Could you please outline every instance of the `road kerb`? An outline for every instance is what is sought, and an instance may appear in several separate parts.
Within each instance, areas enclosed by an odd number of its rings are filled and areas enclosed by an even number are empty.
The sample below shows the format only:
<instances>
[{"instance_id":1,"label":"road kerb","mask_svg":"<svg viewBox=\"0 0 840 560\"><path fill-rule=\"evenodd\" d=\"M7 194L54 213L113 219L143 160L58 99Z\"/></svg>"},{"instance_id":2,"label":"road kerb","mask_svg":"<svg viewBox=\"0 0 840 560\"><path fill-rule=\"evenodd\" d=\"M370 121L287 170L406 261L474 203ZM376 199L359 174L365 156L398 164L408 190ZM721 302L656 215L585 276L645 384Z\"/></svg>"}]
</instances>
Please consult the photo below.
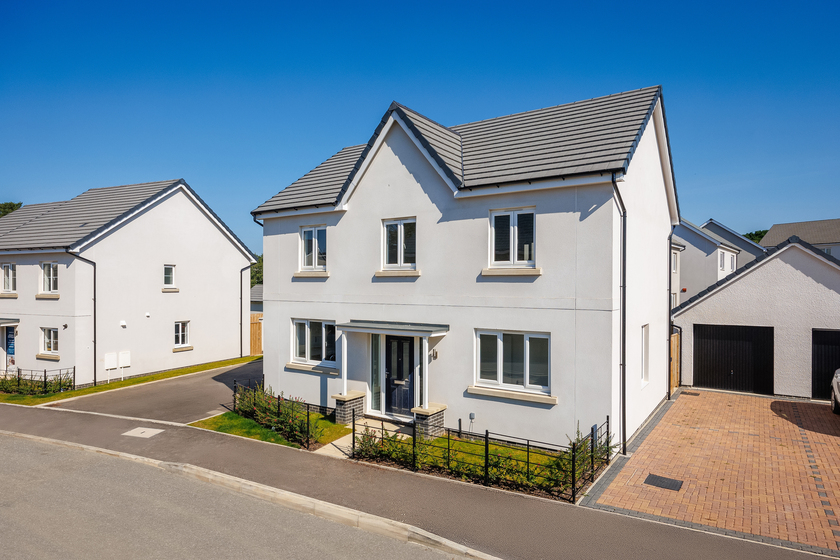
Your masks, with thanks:
<instances>
[{"instance_id":1,"label":"road kerb","mask_svg":"<svg viewBox=\"0 0 840 560\"><path fill-rule=\"evenodd\" d=\"M87 445L26 434L0 430L1 435L98 453L144 464L218 486L302 512L311 514L324 519L405 542L410 542L457 556L485 560L499 560L493 556L460 544L411 525L287 491L275 488L186 463L173 463Z\"/></svg>"}]
</instances>

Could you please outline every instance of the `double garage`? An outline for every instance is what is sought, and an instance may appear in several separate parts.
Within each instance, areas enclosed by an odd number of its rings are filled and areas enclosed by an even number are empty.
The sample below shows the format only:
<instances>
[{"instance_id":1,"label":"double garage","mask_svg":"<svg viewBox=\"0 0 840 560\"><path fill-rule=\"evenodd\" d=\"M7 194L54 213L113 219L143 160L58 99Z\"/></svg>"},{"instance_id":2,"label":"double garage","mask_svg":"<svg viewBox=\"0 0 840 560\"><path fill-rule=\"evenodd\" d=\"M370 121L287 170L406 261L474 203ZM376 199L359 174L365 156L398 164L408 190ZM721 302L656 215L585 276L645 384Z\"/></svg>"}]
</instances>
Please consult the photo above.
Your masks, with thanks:
<instances>
[{"instance_id":1,"label":"double garage","mask_svg":"<svg viewBox=\"0 0 840 560\"><path fill-rule=\"evenodd\" d=\"M840 262L805 243L792 238L675 309L673 315L675 330L681 338L681 355L672 358L680 361L681 385L764 394L824 399L830 398L830 382L835 370L840 368Z\"/></svg>"}]
</instances>

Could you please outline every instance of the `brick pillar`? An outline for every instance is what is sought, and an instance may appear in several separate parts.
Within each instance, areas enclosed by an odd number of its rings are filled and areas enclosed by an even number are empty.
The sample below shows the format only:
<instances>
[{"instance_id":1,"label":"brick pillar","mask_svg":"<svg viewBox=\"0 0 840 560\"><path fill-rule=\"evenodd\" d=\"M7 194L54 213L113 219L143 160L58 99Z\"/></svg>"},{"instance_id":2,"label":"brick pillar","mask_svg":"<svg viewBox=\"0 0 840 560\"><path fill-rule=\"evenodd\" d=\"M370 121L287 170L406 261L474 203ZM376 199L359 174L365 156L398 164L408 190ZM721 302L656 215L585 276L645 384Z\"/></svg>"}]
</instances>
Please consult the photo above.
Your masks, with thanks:
<instances>
[{"instance_id":1,"label":"brick pillar","mask_svg":"<svg viewBox=\"0 0 840 560\"><path fill-rule=\"evenodd\" d=\"M422 409L416 408L412 410L415 412L415 422L418 434L425 438L435 438L441 436L444 432L444 420L445 406L441 405L435 405L435 403L429 403L429 409Z\"/></svg>"},{"instance_id":2,"label":"brick pillar","mask_svg":"<svg viewBox=\"0 0 840 560\"><path fill-rule=\"evenodd\" d=\"M363 417L365 409L364 403L365 393L360 391L349 391L347 395L333 395L332 398L336 400L336 423L347 425L351 425L353 411L355 410L357 421Z\"/></svg>"}]
</instances>

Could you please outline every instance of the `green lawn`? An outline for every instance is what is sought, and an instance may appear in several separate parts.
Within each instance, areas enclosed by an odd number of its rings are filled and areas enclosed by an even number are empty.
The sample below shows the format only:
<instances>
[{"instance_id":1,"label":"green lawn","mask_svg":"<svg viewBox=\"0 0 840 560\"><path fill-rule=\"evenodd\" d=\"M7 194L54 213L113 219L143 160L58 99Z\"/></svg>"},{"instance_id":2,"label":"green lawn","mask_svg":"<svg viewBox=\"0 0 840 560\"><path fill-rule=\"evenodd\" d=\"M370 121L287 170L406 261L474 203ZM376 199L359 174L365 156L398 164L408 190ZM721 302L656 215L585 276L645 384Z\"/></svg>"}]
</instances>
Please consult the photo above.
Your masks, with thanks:
<instances>
[{"instance_id":1,"label":"green lawn","mask_svg":"<svg viewBox=\"0 0 840 560\"><path fill-rule=\"evenodd\" d=\"M237 358L204 364L163 372L157 374L129 379L77 390L41 395L25 395L0 393L0 403L9 403L27 405L31 406L49 402L61 400L73 397L97 393L124 387L136 385L222 367L246 363L261 359L263 356L246 356L248 357Z\"/></svg>"},{"instance_id":2,"label":"green lawn","mask_svg":"<svg viewBox=\"0 0 840 560\"><path fill-rule=\"evenodd\" d=\"M277 433L268 428L263 427L252 419L245 418L233 412L227 412L221 415L190 424L193 426L214 431L222 432L298 448L302 446L295 443L290 443ZM309 419L313 426L317 426L323 429L323 435L317 440L322 446L352 432L351 428L333 422L319 414L312 414Z\"/></svg>"}]
</instances>

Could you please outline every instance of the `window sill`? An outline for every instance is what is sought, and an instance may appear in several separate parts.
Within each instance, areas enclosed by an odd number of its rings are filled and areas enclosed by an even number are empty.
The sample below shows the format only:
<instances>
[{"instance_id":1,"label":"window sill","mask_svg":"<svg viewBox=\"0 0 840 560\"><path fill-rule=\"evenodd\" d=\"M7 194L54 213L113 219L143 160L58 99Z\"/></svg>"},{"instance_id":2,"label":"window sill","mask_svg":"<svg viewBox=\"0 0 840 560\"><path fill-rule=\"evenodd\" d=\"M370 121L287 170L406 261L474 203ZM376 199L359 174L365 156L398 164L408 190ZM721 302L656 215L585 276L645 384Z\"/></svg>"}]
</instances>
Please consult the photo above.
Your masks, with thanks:
<instances>
[{"instance_id":1,"label":"window sill","mask_svg":"<svg viewBox=\"0 0 840 560\"><path fill-rule=\"evenodd\" d=\"M193 350L193 346L189 345L191 346L181 346L173 348L172 352L175 353L183 352L187 351L191 351Z\"/></svg>"},{"instance_id":2,"label":"window sill","mask_svg":"<svg viewBox=\"0 0 840 560\"><path fill-rule=\"evenodd\" d=\"M60 361L60 356L56 354L42 354L40 353L36 355L36 359L42 360L55 361Z\"/></svg>"},{"instance_id":3,"label":"window sill","mask_svg":"<svg viewBox=\"0 0 840 560\"><path fill-rule=\"evenodd\" d=\"M56 293L38 293L40 294L36 294L35 299L38 300L57 300L60 298L60 294Z\"/></svg>"},{"instance_id":4,"label":"window sill","mask_svg":"<svg viewBox=\"0 0 840 560\"><path fill-rule=\"evenodd\" d=\"M412 269L400 270L384 270L376 271L374 275L376 277L416 277L420 277L421 273L419 270Z\"/></svg>"},{"instance_id":5,"label":"window sill","mask_svg":"<svg viewBox=\"0 0 840 560\"><path fill-rule=\"evenodd\" d=\"M555 396L548 395L493 388L478 386L469 386L466 391L470 394L530 402L543 404L558 405L558 398Z\"/></svg>"},{"instance_id":6,"label":"window sill","mask_svg":"<svg viewBox=\"0 0 840 560\"><path fill-rule=\"evenodd\" d=\"M162 293L179 293L179 288L162 288Z\"/></svg>"},{"instance_id":7,"label":"window sill","mask_svg":"<svg viewBox=\"0 0 840 560\"><path fill-rule=\"evenodd\" d=\"M0 299L16 299L18 298L18 294L13 292L7 292L5 293L0 293Z\"/></svg>"},{"instance_id":8,"label":"window sill","mask_svg":"<svg viewBox=\"0 0 840 560\"><path fill-rule=\"evenodd\" d=\"M293 371L312 373L321 373L331 375L339 375L340 371L336 368L326 366L305 364L301 363L290 362L286 364L285 369Z\"/></svg>"},{"instance_id":9,"label":"window sill","mask_svg":"<svg viewBox=\"0 0 840 560\"><path fill-rule=\"evenodd\" d=\"M486 268L482 270L482 276L541 276L542 272L541 268L501 268Z\"/></svg>"},{"instance_id":10,"label":"window sill","mask_svg":"<svg viewBox=\"0 0 840 560\"><path fill-rule=\"evenodd\" d=\"M328 278L330 275L329 271L300 271L293 274L293 278Z\"/></svg>"}]
</instances>

